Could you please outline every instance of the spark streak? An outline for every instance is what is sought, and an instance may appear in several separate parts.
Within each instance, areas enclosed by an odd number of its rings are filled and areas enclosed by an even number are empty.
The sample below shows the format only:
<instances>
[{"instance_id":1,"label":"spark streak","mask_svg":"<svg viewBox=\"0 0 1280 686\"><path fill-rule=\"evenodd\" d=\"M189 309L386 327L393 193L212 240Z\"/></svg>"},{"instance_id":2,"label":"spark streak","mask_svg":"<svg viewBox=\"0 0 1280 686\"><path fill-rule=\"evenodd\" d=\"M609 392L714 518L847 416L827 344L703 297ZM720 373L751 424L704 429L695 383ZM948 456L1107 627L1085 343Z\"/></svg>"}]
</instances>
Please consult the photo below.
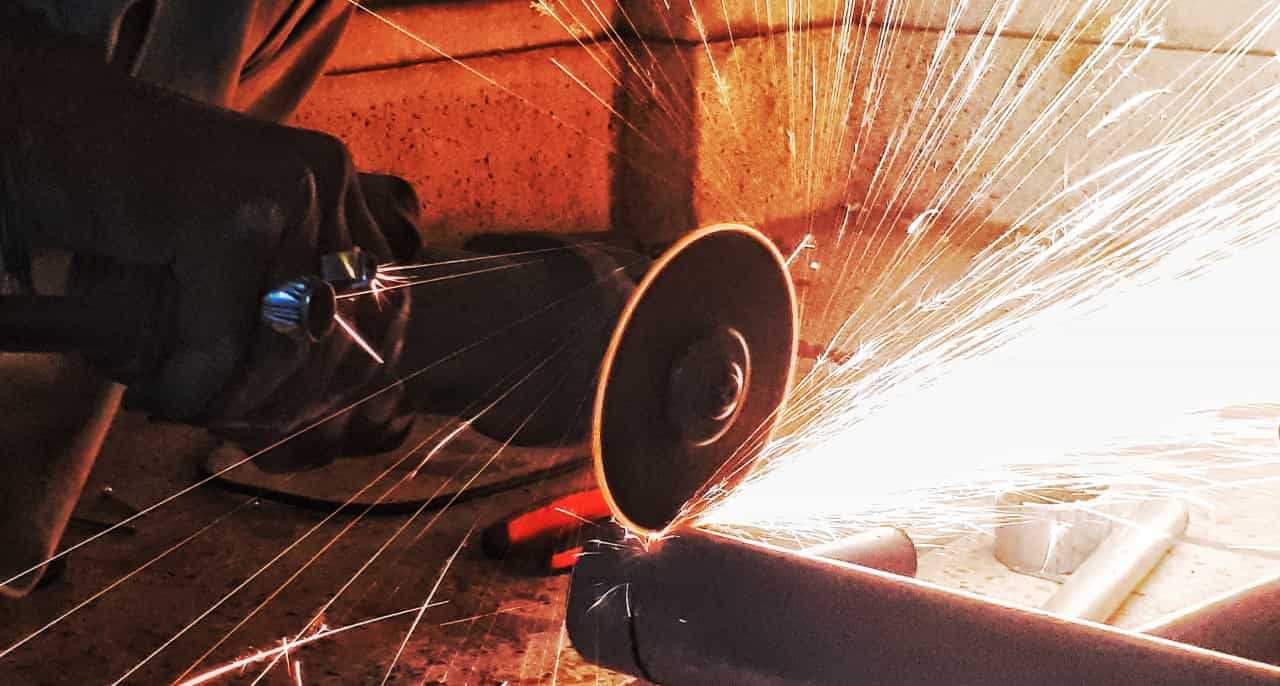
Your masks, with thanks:
<instances>
[{"instance_id":1,"label":"spark streak","mask_svg":"<svg viewBox=\"0 0 1280 686\"><path fill-rule=\"evenodd\" d=\"M424 608L417 606L335 628L325 627L308 636L295 640L283 642L279 647L259 651L181 682L176 686L199 686L210 682L222 676L243 670L247 667L285 655L288 651L356 629L403 616L420 613ZM450 601L439 601L430 604L426 609L438 607L446 604Z\"/></svg>"},{"instance_id":2,"label":"spark streak","mask_svg":"<svg viewBox=\"0 0 1280 686\"><path fill-rule=\"evenodd\" d=\"M380 685L385 686L393 673L397 664L427 609L432 606L432 602L450 568L470 538L471 534L474 530L474 525L461 539L457 547L445 562L436 578L434 583L406 633L395 655L389 665Z\"/></svg>"},{"instance_id":3,"label":"spark streak","mask_svg":"<svg viewBox=\"0 0 1280 686\"><path fill-rule=\"evenodd\" d=\"M378 364L384 364L384 360L377 352L356 329L339 314L334 314L334 320L353 341Z\"/></svg>"}]
</instances>

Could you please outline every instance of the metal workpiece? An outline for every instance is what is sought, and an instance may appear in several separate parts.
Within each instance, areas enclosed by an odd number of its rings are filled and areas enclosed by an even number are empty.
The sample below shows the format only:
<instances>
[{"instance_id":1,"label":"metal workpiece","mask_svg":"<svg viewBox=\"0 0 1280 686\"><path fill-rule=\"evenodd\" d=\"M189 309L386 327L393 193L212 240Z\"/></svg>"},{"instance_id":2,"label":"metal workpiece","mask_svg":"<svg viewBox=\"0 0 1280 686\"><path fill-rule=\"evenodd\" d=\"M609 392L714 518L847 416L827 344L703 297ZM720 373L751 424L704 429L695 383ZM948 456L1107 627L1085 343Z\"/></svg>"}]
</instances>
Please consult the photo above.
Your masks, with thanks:
<instances>
[{"instance_id":1,"label":"metal workpiece","mask_svg":"<svg viewBox=\"0 0 1280 686\"><path fill-rule=\"evenodd\" d=\"M972 685L1078 684L1222 686L1280 683L1280 668L1096 624L1063 619L1033 609L1004 604L872 568L818 558L700 530L680 530L642 549L639 545L596 544L581 557L572 579L567 620L568 633L580 655L598 664L662 684L813 685L866 684L916 686L923 684Z\"/></svg>"},{"instance_id":2,"label":"metal workpiece","mask_svg":"<svg viewBox=\"0 0 1280 686\"><path fill-rule=\"evenodd\" d=\"M1175 500L1162 500L1142 503L1131 518L1115 522L1111 533L1045 604L1043 609L1059 616L1102 622L1107 620L1161 560L1188 525L1189 512L1186 504Z\"/></svg>"}]
</instances>

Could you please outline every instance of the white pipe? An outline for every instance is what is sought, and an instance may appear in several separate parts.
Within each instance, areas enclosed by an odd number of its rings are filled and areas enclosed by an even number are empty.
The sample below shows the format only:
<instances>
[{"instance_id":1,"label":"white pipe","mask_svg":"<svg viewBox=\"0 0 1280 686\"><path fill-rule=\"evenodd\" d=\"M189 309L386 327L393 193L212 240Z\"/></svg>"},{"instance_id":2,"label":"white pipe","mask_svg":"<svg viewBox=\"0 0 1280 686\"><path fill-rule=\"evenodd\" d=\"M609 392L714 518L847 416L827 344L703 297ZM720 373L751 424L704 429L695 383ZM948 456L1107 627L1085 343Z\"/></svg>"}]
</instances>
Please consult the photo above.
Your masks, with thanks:
<instances>
[{"instance_id":1,"label":"white pipe","mask_svg":"<svg viewBox=\"0 0 1280 686\"><path fill-rule=\"evenodd\" d=\"M1144 502L1138 509L1132 521L1116 522L1111 533L1046 603L1043 609L1051 613L1075 619L1099 622L1105 622L1164 557L1175 541L1187 528L1189 516L1187 506L1179 500Z\"/></svg>"}]
</instances>

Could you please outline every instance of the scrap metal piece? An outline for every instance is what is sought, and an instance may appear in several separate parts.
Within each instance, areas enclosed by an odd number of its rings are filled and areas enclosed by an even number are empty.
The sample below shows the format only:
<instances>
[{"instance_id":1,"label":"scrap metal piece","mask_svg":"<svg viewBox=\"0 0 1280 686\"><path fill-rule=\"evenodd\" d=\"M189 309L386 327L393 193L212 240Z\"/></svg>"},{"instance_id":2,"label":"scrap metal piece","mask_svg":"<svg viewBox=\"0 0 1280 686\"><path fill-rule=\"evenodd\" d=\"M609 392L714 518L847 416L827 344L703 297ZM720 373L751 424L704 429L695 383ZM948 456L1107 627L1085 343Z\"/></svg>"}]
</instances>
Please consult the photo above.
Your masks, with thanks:
<instances>
[{"instance_id":1,"label":"scrap metal piece","mask_svg":"<svg viewBox=\"0 0 1280 686\"><path fill-rule=\"evenodd\" d=\"M1060 582L1082 564L1110 532L1110 520L1099 510L1101 491L1062 487L1038 489L1032 492L1013 491L1000 494L996 501L996 509L1001 521L995 532L995 557L1012 571Z\"/></svg>"},{"instance_id":2,"label":"scrap metal piece","mask_svg":"<svg viewBox=\"0 0 1280 686\"><path fill-rule=\"evenodd\" d=\"M745 477L756 455L767 439L788 391L796 345L794 293L782 254L761 233L741 225L724 224L697 231L676 243L654 263L625 306L601 367L592 428L592 451L598 481L615 516L633 532L655 534L688 513L685 506L710 485L730 486Z\"/></svg>"},{"instance_id":3,"label":"scrap metal piece","mask_svg":"<svg viewBox=\"0 0 1280 686\"><path fill-rule=\"evenodd\" d=\"M861 565L907 576L915 576L918 565L918 554L914 543L906 531L893 527L876 527L838 540L802 549L804 555Z\"/></svg>"},{"instance_id":4,"label":"scrap metal piece","mask_svg":"<svg viewBox=\"0 0 1280 686\"><path fill-rule=\"evenodd\" d=\"M108 485L101 490L101 496L121 507L130 515L137 515L142 513L143 509L135 504L130 500L120 495L113 487Z\"/></svg>"}]
</instances>

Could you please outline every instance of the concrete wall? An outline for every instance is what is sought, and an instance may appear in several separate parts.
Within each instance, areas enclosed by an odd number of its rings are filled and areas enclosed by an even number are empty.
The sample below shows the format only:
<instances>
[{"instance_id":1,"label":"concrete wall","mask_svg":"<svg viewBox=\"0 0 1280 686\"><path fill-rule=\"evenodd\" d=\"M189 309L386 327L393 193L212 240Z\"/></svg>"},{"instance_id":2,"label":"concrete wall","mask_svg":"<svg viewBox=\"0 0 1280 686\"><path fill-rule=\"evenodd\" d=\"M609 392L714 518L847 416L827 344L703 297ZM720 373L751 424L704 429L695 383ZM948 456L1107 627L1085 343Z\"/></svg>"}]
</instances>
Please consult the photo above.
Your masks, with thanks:
<instances>
[{"instance_id":1,"label":"concrete wall","mask_svg":"<svg viewBox=\"0 0 1280 686\"><path fill-rule=\"evenodd\" d=\"M551 46L516 53L474 57L456 61L435 60L407 66L331 75L323 78L293 122L297 125L331 132L348 142L361 169L399 174L414 184L421 198L431 240L454 242L470 232L540 230L565 232L602 231L609 225L610 156L619 123L592 93L611 101L614 87L611 49L604 45L590 51L575 47Z\"/></svg>"},{"instance_id":2,"label":"concrete wall","mask_svg":"<svg viewBox=\"0 0 1280 686\"><path fill-rule=\"evenodd\" d=\"M738 38L798 28L806 30L847 23L886 23L890 15L897 17L891 23L909 28L940 31L951 22L960 34L990 33L989 17L1010 8L1008 0L969 0L965 2L925 0L691 0L664 2L645 0L624 0L622 7L642 36L661 39L672 38L684 42ZM1242 26L1252 23L1269 4L1263 0L1162 0L1136 4L1119 0L1025 0L1012 6L1003 35L1055 39L1075 31L1073 18L1082 10L1090 16L1078 39L1087 42L1104 41L1110 22L1130 9L1139 8L1151 22L1160 25L1165 47L1200 51L1222 49L1222 39ZM1274 52L1280 45L1280 29L1272 29L1264 33L1256 48L1262 52Z\"/></svg>"},{"instance_id":3,"label":"concrete wall","mask_svg":"<svg viewBox=\"0 0 1280 686\"><path fill-rule=\"evenodd\" d=\"M740 220L761 226L789 250L806 234L877 232L904 227L927 209L968 223L973 243L955 247L957 256L971 254L1052 191L1133 150L1154 144L1190 95L1202 91L1224 108L1280 81L1280 30L1260 31L1242 57L1224 54L1273 5L1263 0L1152 0L1141 13L1127 0L1063 3L1056 0L1025 0L1006 16L999 38L989 36L1008 1L973 0L954 12L952 2L897 0L898 14L888 15L889 0L672 0L492 2L460 1L394 4L381 19L360 13L329 76L300 113L297 123L333 131L351 143L359 163L401 174L418 184L438 236L456 237L473 230L612 230L637 242L659 242L713 221Z\"/></svg>"},{"instance_id":4,"label":"concrete wall","mask_svg":"<svg viewBox=\"0 0 1280 686\"><path fill-rule=\"evenodd\" d=\"M331 71L338 73L393 68L439 60L458 59L589 41L605 36L610 30L617 5L609 0L568 0L556 3L555 13L533 10L529 0L492 0L398 1L364 2L368 9L356 11L331 64Z\"/></svg>"}]
</instances>

